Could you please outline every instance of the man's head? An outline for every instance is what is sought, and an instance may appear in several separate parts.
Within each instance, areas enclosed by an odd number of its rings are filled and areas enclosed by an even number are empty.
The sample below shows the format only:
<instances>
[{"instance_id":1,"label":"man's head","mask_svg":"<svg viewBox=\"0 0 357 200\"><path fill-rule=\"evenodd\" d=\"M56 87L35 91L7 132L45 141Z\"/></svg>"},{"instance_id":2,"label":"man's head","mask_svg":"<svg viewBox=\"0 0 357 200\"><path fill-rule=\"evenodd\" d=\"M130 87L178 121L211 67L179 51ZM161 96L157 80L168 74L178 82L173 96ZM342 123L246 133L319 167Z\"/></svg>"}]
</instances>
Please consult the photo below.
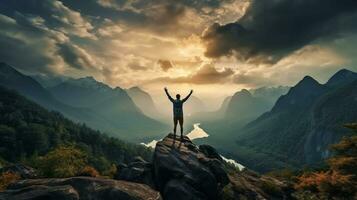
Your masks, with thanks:
<instances>
[{"instance_id":1,"label":"man's head","mask_svg":"<svg viewBox=\"0 0 357 200\"><path fill-rule=\"evenodd\" d=\"M176 99L180 100L180 94L176 94Z\"/></svg>"}]
</instances>

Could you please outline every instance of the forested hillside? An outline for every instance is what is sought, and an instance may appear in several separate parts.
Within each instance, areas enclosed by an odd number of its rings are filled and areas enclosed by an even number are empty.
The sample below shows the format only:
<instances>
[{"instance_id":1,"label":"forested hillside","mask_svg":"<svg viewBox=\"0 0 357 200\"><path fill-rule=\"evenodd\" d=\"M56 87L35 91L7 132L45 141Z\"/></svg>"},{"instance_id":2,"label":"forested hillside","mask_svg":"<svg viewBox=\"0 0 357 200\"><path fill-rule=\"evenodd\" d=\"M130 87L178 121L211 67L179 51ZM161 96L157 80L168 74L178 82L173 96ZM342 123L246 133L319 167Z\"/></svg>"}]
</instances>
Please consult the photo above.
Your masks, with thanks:
<instances>
[{"instance_id":1,"label":"forested hillside","mask_svg":"<svg viewBox=\"0 0 357 200\"><path fill-rule=\"evenodd\" d=\"M331 155L329 148L330 145L339 141L343 135L349 134L347 129L343 128L343 124L352 122L356 120L357 114L356 100L357 98L357 74L347 70L341 70L331 77L329 81L325 84L320 84L311 77L306 77L296 85L285 95L279 98L272 110L264 114L252 122L242 129L236 131L237 138L236 145L238 157L253 168L261 170L267 170L279 167L283 167L290 164L296 167L307 165L315 164L327 158Z\"/></svg>"},{"instance_id":2,"label":"forested hillside","mask_svg":"<svg viewBox=\"0 0 357 200\"><path fill-rule=\"evenodd\" d=\"M127 162L137 155L147 159L151 157L151 152L143 146L127 143L115 138L109 137L102 133L89 128L85 125L75 123L67 119L57 112L50 112L45 109L13 91L0 87L0 157L9 162L25 161L33 157L45 154L51 150L59 146L71 145L86 153L88 157L89 164L102 171L108 169L112 163L116 163Z\"/></svg>"}]
</instances>

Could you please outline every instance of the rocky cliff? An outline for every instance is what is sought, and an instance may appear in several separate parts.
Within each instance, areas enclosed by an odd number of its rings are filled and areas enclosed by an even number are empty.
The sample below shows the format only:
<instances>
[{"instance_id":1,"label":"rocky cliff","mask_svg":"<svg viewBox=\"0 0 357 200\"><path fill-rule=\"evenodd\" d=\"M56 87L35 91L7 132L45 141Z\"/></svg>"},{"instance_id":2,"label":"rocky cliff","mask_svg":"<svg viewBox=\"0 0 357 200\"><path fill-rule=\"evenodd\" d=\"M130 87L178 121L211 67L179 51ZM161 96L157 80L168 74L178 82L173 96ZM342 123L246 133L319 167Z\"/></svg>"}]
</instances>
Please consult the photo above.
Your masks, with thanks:
<instances>
[{"instance_id":1,"label":"rocky cliff","mask_svg":"<svg viewBox=\"0 0 357 200\"><path fill-rule=\"evenodd\" d=\"M261 175L249 170L240 171L232 166L224 162L216 150L212 147L208 145L196 145L186 137L181 141L178 136L175 138L172 134L168 134L163 140L158 142L155 149L152 162L151 163L138 158L128 165L122 165L118 166L119 172L116 178L142 183L149 185L156 190L160 191L163 199L172 200L186 200L247 199L292 199L291 195L292 189L290 185L271 177Z\"/></svg>"},{"instance_id":2,"label":"rocky cliff","mask_svg":"<svg viewBox=\"0 0 357 200\"><path fill-rule=\"evenodd\" d=\"M8 187L6 191L0 193L0 199L85 199L96 200L105 199L154 200L158 199L173 200L205 200L228 199L290 199L291 187L285 183L270 177L260 175L248 170L240 171L224 162L216 150L212 147L208 145L196 145L185 136L182 141L170 133L162 141L158 142L154 151L153 158L151 162L146 161L139 157L134 158L129 164L121 164L117 166L117 173L114 178L119 180L85 177L29 179L24 179L14 183Z\"/></svg>"}]
</instances>

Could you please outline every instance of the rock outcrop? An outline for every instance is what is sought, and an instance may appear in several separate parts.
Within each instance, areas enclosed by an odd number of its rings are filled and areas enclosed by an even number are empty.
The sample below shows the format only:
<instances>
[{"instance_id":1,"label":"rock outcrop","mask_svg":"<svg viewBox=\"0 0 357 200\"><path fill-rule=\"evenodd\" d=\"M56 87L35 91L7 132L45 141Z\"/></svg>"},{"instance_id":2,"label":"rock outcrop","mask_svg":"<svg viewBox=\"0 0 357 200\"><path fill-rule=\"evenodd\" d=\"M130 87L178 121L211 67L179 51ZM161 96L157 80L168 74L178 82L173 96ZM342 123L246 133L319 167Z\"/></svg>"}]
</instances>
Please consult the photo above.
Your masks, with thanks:
<instances>
[{"instance_id":1,"label":"rock outcrop","mask_svg":"<svg viewBox=\"0 0 357 200\"><path fill-rule=\"evenodd\" d=\"M195 145L185 136L181 142L179 137L175 138L171 133L161 141L157 143L153 158L153 170L154 180L157 188L162 194L164 199L175 200L188 200L193 199L197 200L204 199L219 199L219 197L223 187L229 183L229 180L227 174L224 169L224 165L218 154L214 149L204 145L201 149Z\"/></svg>"},{"instance_id":2,"label":"rock outcrop","mask_svg":"<svg viewBox=\"0 0 357 200\"><path fill-rule=\"evenodd\" d=\"M44 199L49 200L75 200L79 199L84 200L107 200L111 199L122 200L162 200L159 192L153 190L147 185L123 181L99 178L83 177L73 177L69 178L38 179L32 179L22 180L10 185L6 191L0 193L0 200L26 200Z\"/></svg>"},{"instance_id":3,"label":"rock outcrop","mask_svg":"<svg viewBox=\"0 0 357 200\"><path fill-rule=\"evenodd\" d=\"M267 200L274 199L278 200L283 199L294 199L289 195L293 192L293 188L287 183L268 176L263 176L247 169L240 171L233 166L228 165L214 148L208 145L203 145L197 146L191 142L189 138L185 137L181 141L179 137L174 138L171 133L161 141L157 143L151 163L139 157L135 157L130 164L121 164L117 165L117 173L114 178L119 180L88 177L55 178L49 179L27 179L18 181L9 186L6 191L0 193L0 200L14 199L23 200L47 199L50 200L105 200L109 199L128 200L160 200L162 195L163 200L218 200L222 199L229 200L242 199ZM11 167L18 173L24 170L15 170L19 167Z\"/></svg>"},{"instance_id":4,"label":"rock outcrop","mask_svg":"<svg viewBox=\"0 0 357 200\"><path fill-rule=\"evenodd\" d=\"M155 185L153 181L152 170L152 163L145 161L143 158L139 157L135 157L132 162L127 165L125 164L121 164L117 165L117 172L114 178L118 180L123 180L132 182L141 183L148 185L153 188L155 188Z\"/></svg>"},{"instance_id":5,"label":"rock outcrop","mask_svg":"<svg viewBox=\"0 0 357 200\"><path fill-rule=\"evenodd\" d=\"M9 172L17 174L22 178L25 179L35 178L38 177L36 170L28 166L21 164L12 164L14 165L7 166L0 169L0 174L5 172Z\"/></svg>"}]
</instances>

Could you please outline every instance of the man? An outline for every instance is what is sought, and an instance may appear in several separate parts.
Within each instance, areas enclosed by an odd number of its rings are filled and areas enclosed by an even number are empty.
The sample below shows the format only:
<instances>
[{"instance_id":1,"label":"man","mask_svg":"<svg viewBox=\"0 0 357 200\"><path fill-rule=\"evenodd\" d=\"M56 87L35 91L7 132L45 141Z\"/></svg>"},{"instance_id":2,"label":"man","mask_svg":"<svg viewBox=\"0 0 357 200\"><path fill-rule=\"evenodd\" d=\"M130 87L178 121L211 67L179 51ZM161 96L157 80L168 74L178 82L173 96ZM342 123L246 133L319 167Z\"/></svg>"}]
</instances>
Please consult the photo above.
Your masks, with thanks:
<instances>
[{"instance_id":1,"label":"man","mask_svg":"<svg viewBox=\"0 0 357 200\"><path fill-rule=\"evenodd\" d=\"M174 123L174 137L176 137L176 129L178 121L180 125L181 137L181 141L183 138L183 103L187 101L193 92L193 90L191 90L189 94L183 99L181 101L180 97L180 93L176 95L176 99L173 99L168 92L167 88L165 87L164 89L166 94L171 102L173 103L173 111L174 119L173 117Z\"/></svg>"}]
</instances>

